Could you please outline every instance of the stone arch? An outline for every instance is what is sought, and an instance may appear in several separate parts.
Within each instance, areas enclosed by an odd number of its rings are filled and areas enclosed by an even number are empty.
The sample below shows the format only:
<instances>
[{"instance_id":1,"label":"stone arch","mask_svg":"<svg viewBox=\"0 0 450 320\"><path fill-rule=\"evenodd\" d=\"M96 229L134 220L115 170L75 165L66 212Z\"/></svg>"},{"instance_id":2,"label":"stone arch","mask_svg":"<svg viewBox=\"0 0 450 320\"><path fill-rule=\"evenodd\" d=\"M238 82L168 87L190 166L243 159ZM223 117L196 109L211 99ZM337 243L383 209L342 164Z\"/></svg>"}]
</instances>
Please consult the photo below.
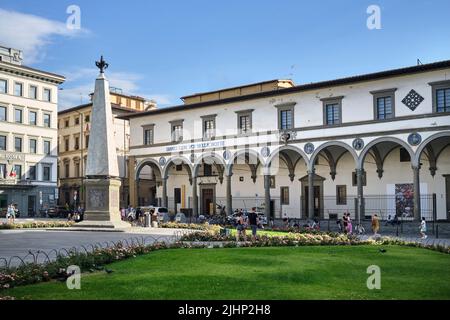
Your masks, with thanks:
<instances>
[{"instance_id":1,"label":"stone arch","mask_svg":"<svg viewBox=\"0 0 450 320\"><path fill-rule=\"evenodd\" d=\"M308 166L309 159L306 154L299 148L295 146L291 145L284 145L274 150L268 158L264 167L265 172L270 173L270 168L274 159L278 156L287 165L291 181L293 181L295 176L295 170L296 166L302 158ZM301 156L294 162L288 155L287 158L283 155L282 151L291 151Z\"/></svg>"},{"instance_id":2,"label":"stone arch","mask_svg":"<svg viewBox=\"0 0 450 320\"><path fill-rule=\"evenodd\" d=\"M198 171L200 167L204 160L209 159L213 159L214 163L214 164L219 172L222 171L222 175L227 165L225 162L222 157L220 157L217 153L213 152L206 152L201 154L195 162L193 166L193 177L197 177L198 175ZM223 166L220 169L219 166Z\"/></svg>"},{"instance_id":3,"label":"stone arch","mask_svg":"<svg viewBox=\"0 0 450 320\"><path fill-rule=\"evenodd\" d=\"M225 174L228 175L232 175L232 171L234 163L235 160L239 157L244 155L244 156L248 155L256 158L259 162L259 163L265 167L265 162L262 156L257 152L251 149L241 149L233 154L233 155L230 159L227 166L226 165ZM255 164L256 167L259 164Z\"/></svg>"},{"instance_id":4,"label":"stone arch","mask_svg":"<svg viewBox=\"0 0 450 320\"><path fill-rule=\"evenodd\" d=\"M181 164L185 166L185 167L188 171L189 179L193 178L192 177L193 170L193 166L191 165L190 160L183 156L174 156L167 160L162 172L162 177L164 178L168 178L169 169L171 164L177 164L175 165Z\"/></svg>"},{"instance_id":5,"label":"stone arch","mask_svg":"<svg viewBox=\"0 0 450 320\"><path fill-rule=\"evenodd\" d=\"M140 179L139 178L141 171L144 167L148 165L148 166L152 167L152 169L156 168L157 169L160 176L161 177L162 177L162 173L163 171L158 162L158 161L152 158L147 158L141 161L140 161L136 168L135 179L136 181Z\"/></svg>"},{"instance_id":6,"label":"stone arch","mask_svg":"<svg viewBox=\"0 0 450 320\"><path fill-rule=\"evenodd\" d=\"M364 162L367 155L371 149L372 147L384 142L389 142L394 143L406 149L410 155L411 159L412 160L413 160L415 155L414 152L407 142L395 137L381 137L372 141L365 146L361 152L359 158L357 168L358 168L362 169L364 166Z\"/></svg>"},{"instance_id":7,"label":"stone arch","mask_svg":"<svg viewBox=\"0 0 450 320\"><path fill-rule=\"evenodd\" d=\"M358 166L358 162L359 160L358 156L353 148L349 145L348 144L341 141L328 141L328 142L321 144L312 154L310 158L310 160L308 164L308 170L312 170L313 168L316 157L318 156L320 152L326 150L327 147L337 146L346 149L352 156L355 162L355 166ZM337 158L334 164L336 164L338 159Z\"/></svg>"},{"instance_id":8,"label":"stone arch","mask_svg":"<svg viewBox=\"0 0 450 320\"><path fill-rule=\"evenodd\" d=\"M437 139L444 137L449 137L450 139L450 131L443 131L445 132L440 132L432 135L426 139L421 143L416 151L414 159L414 164L419 164L421 156L426 147L432 142ZM445 147L441 150L435 156L435 160L437 163L437 160L440 154L445 148Z\"/></svg>"}]
</instances>

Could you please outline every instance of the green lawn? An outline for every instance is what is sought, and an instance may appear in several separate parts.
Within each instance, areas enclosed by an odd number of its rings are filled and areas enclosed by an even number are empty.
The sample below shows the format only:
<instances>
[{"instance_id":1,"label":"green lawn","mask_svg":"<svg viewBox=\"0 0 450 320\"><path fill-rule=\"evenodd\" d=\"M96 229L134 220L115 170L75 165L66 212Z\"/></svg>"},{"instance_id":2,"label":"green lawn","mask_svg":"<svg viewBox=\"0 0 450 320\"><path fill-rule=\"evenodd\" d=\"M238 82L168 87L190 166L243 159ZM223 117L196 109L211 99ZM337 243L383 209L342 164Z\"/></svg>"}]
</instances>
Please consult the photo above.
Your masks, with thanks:
<instances>
[{"instance_id":1,"label":"green lawn","mask_svg":"<svg viewBox=\"0 0 450 320\"><path fill-rule=\"evenodd\" d=\"M386 253L381 253L378 246L311 246L303 247L243 248L213 249L181 249L163 250L112 264L107 267L115 271L110 274L103 272L82 275L81 290L68 290L63 282L53 282L15 288L3 293L17 298L34 299L228 299L450 299L450 255L419 248L392 246L384 246ZM366 286L367 275L366 270L368 266L374 264L381 267L381 290L368 290Z\"/></svg>"}]
</instances>

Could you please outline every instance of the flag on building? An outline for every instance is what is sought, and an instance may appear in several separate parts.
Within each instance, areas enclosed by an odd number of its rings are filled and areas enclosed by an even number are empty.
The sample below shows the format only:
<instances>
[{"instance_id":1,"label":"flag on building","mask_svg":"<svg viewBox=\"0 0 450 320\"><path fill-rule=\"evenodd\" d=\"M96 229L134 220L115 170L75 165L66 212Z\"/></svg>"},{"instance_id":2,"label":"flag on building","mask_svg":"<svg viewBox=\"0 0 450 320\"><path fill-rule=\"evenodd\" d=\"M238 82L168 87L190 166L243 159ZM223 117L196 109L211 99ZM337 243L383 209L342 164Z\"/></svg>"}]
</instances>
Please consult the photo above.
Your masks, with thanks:
<instances>
[{"instance_id":1,"label":"flag on building","mask_svg":"<svg viewBox=\"0 0 450 320\"><path fill-rule=\"evenodd\" d=\"M16 175L16 170L14 166L13 165L12 170L9 175L11 177L16 177L17 173Z\"/></svg>"}]
</instances>

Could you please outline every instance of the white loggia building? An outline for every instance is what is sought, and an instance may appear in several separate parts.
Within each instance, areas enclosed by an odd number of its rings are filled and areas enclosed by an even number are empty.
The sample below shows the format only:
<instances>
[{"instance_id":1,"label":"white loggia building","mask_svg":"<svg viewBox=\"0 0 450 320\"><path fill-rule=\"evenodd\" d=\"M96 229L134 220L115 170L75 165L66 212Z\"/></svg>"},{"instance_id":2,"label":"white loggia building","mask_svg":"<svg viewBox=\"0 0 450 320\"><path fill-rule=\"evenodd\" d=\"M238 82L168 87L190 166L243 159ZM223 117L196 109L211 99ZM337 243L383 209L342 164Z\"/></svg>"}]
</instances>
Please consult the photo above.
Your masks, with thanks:
<instances>
[{"instance_id":1,"label":"white loggia building","mask_svg":"<svg viewBox=\"0 0 450 320\"><path fill-rule=\"evenodd\" d=\"M435 63L297 86L288 80L276 80L183 97L184 104L126 116L130 121L131 142L129 167L130 175L130 200L133 205L166 205L170 211L191 210L195 215L216 213L217 205L225 206L228 212L238 208L260 207L267 215L276 218L333 218L348 210L354 217L364 217L376 213L383 216L398 214L405 218L418 219L421 215L431 219L449 220L450 214L450 60Z\"/></svg>"}]
</instances>

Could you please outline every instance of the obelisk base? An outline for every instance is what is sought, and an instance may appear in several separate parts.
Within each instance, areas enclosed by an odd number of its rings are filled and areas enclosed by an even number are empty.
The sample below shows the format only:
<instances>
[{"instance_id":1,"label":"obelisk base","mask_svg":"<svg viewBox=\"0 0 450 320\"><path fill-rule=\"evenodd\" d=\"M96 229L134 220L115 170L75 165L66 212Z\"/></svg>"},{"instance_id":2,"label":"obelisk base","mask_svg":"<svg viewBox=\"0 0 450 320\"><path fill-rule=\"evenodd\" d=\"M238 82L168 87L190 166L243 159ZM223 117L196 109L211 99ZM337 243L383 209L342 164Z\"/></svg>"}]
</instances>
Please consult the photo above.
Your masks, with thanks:
<instances>
[{"instance_id":1,"label":"obelisk base","mask_svg":"<svg viewBox=\"0 0 450 320\"><path fill-rule=\"evenodd\" d=\"M98 178L100 179L87 179L84 181L85 187L85 191L86 207L83 221L72 226L76 228L108 228L119 229L130 228L130 224L121 220L119 201L119 191L121 184L120 179L103 178L105 179Z\"/></svg>"}]
</instances>

